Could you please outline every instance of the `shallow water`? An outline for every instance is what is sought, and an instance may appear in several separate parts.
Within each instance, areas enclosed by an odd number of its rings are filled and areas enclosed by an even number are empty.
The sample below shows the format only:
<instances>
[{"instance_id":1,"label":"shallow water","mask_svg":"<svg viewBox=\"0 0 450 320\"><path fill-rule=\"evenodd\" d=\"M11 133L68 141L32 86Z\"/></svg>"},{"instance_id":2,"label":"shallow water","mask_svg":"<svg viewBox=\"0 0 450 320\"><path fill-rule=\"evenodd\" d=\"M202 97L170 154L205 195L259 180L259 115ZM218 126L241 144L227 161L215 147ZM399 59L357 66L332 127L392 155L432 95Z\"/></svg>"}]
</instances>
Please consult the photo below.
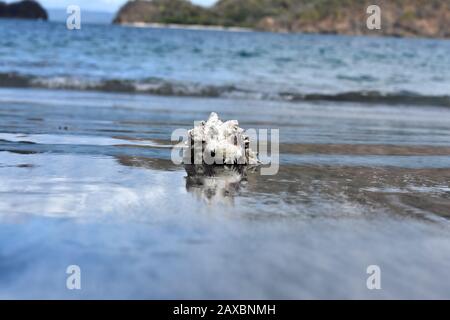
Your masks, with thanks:
<instances>
[{"instance_id":1,"label":"shallow water","mask_svg":"<svg viewBox=\"0 0 450 320\"><path fill-rule=\"evenodd\" d=\"M67 31L64 22L45 22L0 20L0 298L414 298L450 298L450 283L446 280L450 262L450 154L449 41L406 39L131 28L83 23L82 31ZM280 129L280 169L276 176L263 176L256 170L204 178L190 178L183 167L170 162L173 129L193 127L195 120L204 120L214 110L223 120L238 119L242 128ZM82 270L82 291L66 290L66 267L76 263ZM367 290L367 266L378 265L381 269L382 290Z\"/></svg>"},{"instance_id":2,"label":"shallow water","mask_svg":"<svg viewBox=\"0 0 450 320\"><path fill-rule=\"evenodd\" d=\"M421 107L322 102L292 102L176 97L33 89L0 89L0 298L449 298L450 284L446 281L450 260L450 109L439 107ZM205 119L213 110L225 119L239 119L243 128L280 128L280 172L274 176L261 176L257 171L238 176L207 178L200 182L187 179L185 169L170 162L170 134L176 128L191 128L194 120ZM72 264L80 265L82 272L82 291L66 290L66 267ZM367 265L380 265L382 272L382 290L367 290Z\"/></svg>"}]
</instances>

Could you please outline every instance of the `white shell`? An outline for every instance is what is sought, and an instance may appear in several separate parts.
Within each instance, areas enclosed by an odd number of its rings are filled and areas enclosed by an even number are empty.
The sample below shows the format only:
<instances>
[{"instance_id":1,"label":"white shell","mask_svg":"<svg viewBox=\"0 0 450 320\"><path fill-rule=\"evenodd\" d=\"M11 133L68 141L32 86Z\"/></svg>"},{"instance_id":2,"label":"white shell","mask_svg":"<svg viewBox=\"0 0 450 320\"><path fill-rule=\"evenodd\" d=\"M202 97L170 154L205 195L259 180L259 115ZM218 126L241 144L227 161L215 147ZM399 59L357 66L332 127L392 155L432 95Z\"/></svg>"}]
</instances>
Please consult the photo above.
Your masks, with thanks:
<instances>
[{"instance_id":1,"label":"white shell","mask_svg":"<svg viewBox=\"0 0 450 320\"><path fill-rule=\"evenodd\" d=\"M249 142L249 138L244 134L244 130L240 128L237 120L231 120L224 122L221 121L216 113L212 112L206 122L202 122L189 131L190 141L200 142L203 147L203 151L212 155L223 155L223 164L248 164L253 165L259 163L255 152L245 146ZM193 144L190 142L185 150L184 157L186 163L193 163L190 160L192 153Z\"/></svg>"}]
</instances>

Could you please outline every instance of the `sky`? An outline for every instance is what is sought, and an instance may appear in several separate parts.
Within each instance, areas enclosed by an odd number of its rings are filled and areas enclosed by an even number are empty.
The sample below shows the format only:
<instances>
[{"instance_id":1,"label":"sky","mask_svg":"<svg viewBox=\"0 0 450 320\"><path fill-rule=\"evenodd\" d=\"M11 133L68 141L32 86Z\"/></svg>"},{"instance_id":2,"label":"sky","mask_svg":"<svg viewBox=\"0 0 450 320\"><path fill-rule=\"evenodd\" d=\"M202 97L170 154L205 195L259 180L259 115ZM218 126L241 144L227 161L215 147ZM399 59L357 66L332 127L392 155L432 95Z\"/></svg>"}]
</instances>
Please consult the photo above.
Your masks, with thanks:
<instances>
[{"instance_id":1,"label":"sky","mask_svg":"<svg viewBox=\"0 0 450 320\"><path fill-rule=\"evenodd\" d=\"M90 10L112 12L116 12L120 6L124 4L128 0L37 0L43 7L47 9L56 8L65 8L69 5L79 5L81 9ZM190 0L194 3L201 5L210 5L216 1L214 0ZM18 0L6 0L6 2L14 2Z\"/></svg>"}]
</instances>

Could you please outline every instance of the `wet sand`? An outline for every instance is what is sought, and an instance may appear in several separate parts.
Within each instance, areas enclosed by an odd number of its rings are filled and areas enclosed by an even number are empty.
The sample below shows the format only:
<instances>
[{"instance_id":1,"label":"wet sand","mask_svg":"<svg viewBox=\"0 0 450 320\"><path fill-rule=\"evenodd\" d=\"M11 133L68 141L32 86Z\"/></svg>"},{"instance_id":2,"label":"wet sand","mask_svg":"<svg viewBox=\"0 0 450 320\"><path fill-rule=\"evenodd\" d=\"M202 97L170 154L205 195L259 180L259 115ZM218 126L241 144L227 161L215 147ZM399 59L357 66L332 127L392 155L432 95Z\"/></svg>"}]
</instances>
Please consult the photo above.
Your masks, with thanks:
<instances>
[{"instance_id":1,"label":"wet sand","mask_svg":"<svg viewBox=\"0 0 450 320\"><path fill-rule=\"evenodd\" d=\"M303 103L163 97L71 91L0 89L0 298L331 298L449 298L450 286L445 280L450 263L450 185L450 108L347 104L334 105L328 102ZM280 128L280 172L274 176L261 176L257 170L240 175L190 180L183 167L170 162L170 133L176 128L191 128L194 120L204 119L213 110L226 119L239 119L243 128ZM83 271L83 289L78 292L65 290L65 268L70 264L79 264ZM382 268L382 291L371 291L366 288L366 267L373 263Z\"/></svg>"}]
</instances>

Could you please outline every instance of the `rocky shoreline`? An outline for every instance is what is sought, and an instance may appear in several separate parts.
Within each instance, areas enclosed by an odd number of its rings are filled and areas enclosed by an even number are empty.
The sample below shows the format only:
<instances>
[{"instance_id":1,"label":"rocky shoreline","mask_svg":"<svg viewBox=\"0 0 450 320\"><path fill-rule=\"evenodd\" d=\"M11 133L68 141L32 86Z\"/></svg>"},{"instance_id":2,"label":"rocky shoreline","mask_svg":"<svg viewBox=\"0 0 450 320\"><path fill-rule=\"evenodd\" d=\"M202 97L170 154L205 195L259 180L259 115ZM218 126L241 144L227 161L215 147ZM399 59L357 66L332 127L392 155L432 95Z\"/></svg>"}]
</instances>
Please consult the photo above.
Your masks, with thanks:
<instances>
[{"instance_id":1,"label":"rocky shoreline","mask_svg":"<svg viewBox=\"0 0 450 320\"><path fill-rule=\"evenodd\" d=\"M217 25L205 25L183 24L178 24L156 23L134 22L129 23L121 23L122 26L125 26L139 28L154 28L159 29L157 28L180 29L195 30L216 31L220 31L241 32L250 32L255 30L250 28L234 27L229 27Z\"/></svg>"},{"instance_id":2,"label":"rocky shoreline","mask_svg":"<svg viewBox=\"0 0 450 320\"><path fill-rule=\"evenodd\" d=\"M240 28L274 32L288 32L353 35L369 35L409 37L450 38L450 1L430 0L293 0L260 0L256 1L240 0L220 0L213 6L209 8L201 7L193 4L187 0L137 0L127 2L119 11L114 20L115 24L170 25L190 26L190 25L220 28ZM369 30L366 23L369 16L366 9L370 5L378 5L381 9L381 30Z\"/></svg>"}]
</instances>

